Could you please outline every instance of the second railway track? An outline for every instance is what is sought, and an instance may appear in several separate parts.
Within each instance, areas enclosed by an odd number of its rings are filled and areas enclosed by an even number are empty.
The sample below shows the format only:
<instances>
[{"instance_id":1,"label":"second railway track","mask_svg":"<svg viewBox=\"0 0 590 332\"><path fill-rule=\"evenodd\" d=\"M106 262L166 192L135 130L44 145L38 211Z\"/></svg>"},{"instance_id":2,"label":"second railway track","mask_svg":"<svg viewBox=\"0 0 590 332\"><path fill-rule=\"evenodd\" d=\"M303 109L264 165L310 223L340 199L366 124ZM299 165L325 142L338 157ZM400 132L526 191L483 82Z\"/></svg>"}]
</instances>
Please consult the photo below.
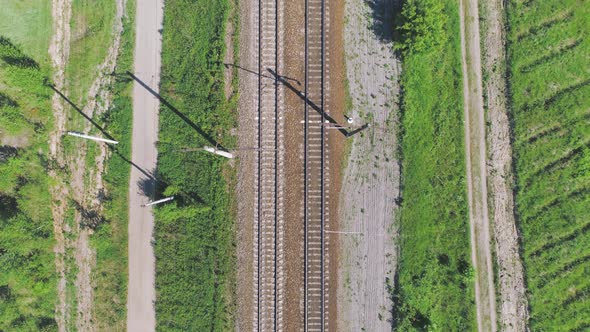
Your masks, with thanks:
<instances>
[{"instance_id":1,"label":"second railway track","mask_svg":"<svg viewBox=\"0 0 590 332\"><path fill-rule=\"evenodd\" d=\"M261 73L271 70L276 73L281 71L282 38L280 25L282 13L280 0L257 0L258 51L257 128L258 160L255 180L256 190L254 256L254 298L255 304L254 331L277 331L282 330L283 273L283 154L283 94L277 80Z\"/></svg>"}]
</instances>

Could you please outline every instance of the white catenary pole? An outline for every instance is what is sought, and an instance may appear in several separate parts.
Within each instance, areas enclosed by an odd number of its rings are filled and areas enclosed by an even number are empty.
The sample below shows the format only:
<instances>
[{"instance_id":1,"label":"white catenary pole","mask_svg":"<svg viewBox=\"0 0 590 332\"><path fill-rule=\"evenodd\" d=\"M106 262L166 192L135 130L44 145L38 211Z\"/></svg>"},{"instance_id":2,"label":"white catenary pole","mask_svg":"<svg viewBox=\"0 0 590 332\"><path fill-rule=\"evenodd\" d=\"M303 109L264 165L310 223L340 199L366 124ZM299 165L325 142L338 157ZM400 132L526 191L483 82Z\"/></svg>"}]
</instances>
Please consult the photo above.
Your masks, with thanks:
<instances>
[{"instance_id":1,"label":"white catenary pole","mask_svg":"<svg viewBox=\"0 0 590 332\"><path fill-rule=\"evenodd\" d=\"M174 196L170 197L169 197L152 202L149 203L142 206L150 206L166 202L170 201L174 199Z\"/></svg>"},{"instance_id":2,"label":"white catenary pole","mask_svg":"<svg viewBox=\"0 0 590 332\"><path fill-rule=\"evenodd\" d=\"M68 135L87 139L97 141L104 142L112 144L118 144L118 141L91 136L75 132L67 132Z\"/></svg>"},{"instance_id":3,"label":"white catenary pole","mask_svg":"<svg viewBox=\"0 0 590 332\"><path fill-rule=\"evenodd\" d=\"M202 148L206 151L222 156L226 158L233 158L233 156L231 153L224 151L219 150L212 147L205 146Z\"/></svg>"}]
</instances>

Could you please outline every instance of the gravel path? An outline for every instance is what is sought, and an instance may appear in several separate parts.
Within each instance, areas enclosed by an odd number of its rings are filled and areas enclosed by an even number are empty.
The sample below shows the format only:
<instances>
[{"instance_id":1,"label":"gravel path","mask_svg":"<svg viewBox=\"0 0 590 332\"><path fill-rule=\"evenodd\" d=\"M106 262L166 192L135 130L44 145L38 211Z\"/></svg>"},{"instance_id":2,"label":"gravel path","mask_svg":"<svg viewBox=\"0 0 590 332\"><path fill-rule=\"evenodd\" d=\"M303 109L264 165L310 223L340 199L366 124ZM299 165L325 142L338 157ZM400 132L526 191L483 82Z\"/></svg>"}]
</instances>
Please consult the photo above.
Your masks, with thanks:
<instances>
[{"instance_id":1,"label":"gravel path","mask_svg":"<svg viewBox=\"0 0 590 332\"><path fill-rule=\"evenodd\" d=\"M142 190L137 187L142 180L147 180L152 182L151 190L153 194L153 179L147 179L140 169L150 173L155 169L157 158L156 142L157 140L159 100L136 80L133 91L133 123L132 146L132 163L137 166L131 168L131 175L129 185L129 223L128 227L129 237L128 241L129 255L129 277L127 307L128 311L127 320L127 331L138 331L145 332L154 331L156 325L154 304L155 300L155 259L152 246L154 217L151 208L140 206L154 198L145 196ZM163 8L163 0L138 0L136 13L135 76L155 92L159 90L161 35L158 31L162 28Z\"/></svg>"},{"instance_id":2,"label":"gravel path","mask_svg":"<svg viewBox=\"0 0 590 332\"><path fill-rule=\"evenodd\" d=\"M476 273L475 280L475 293L477 309L478 331L497 331L494 281L490 243L490 230L487 201L488 197L487 190L485 120L483 105L481 60L478 4L478 0L460 0L460 9L461 40L464 100L466 164L471 238L471 254Z\"/></svg>"},{"instance_id":3,"label":"gravel path","mask_svg":"<svg viewBox=\"0 0 590 332\"><path fill-rule=\"evenodd\" d=\"M338 291L338 327L344 331L391 331L391 301L387 286L388 281L392 281L395 273L397 258L395 216L397 209L396 200L399 196L399 182L400 170L395 152L397 148L396 127L399 115L397 111L398 93L399 62L393 54L390 36L384 35L382 31L390 31L391 16L380 16L384 13L393 13L393 0L364 1L360 0L345 0L345 26L344 37L348 85L353 109L351 114L355 127L369 122L371 127L354 136L350 155L343 180L340 202L340 256Z\"/></svg>"}]
</instances>

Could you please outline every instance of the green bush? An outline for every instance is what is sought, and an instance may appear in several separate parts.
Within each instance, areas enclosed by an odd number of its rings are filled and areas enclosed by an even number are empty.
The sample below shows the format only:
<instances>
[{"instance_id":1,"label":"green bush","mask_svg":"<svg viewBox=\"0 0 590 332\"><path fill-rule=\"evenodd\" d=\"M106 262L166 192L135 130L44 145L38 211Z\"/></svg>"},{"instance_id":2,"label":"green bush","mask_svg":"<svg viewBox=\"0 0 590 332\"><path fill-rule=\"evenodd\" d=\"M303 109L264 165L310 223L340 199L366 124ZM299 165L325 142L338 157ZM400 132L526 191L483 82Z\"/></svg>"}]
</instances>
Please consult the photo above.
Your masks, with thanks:
<instances>
[{"instance_id":1,"label":"green bush","mask_svg":"<svg viewBox=\"0 0 590 332\"><path fill-rule=\"evenodd\" d=\"M445 28L448 20L448 15L444 13L445 7L444 1L432 0L406 0L403 4L401 13L399 17L401 24L399 24L397 30L403 40L396 46L408 53L417 53L427 51L431 51L440 45L444 45L446 42Z\"/></svg>"}]
</instances>

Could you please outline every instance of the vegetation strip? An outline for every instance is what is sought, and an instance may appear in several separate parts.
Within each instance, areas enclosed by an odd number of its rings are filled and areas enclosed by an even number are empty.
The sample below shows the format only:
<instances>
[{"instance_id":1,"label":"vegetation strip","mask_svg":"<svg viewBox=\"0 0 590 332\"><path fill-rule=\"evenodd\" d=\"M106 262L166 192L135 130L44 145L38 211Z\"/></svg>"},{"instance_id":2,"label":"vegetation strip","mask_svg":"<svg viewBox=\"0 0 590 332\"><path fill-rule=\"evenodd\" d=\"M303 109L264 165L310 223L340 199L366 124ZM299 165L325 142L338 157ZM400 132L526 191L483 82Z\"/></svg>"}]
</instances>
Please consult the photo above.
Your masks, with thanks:
<instances>
[{"instance_id":1,"label":"vegetation strip","mask_svg":"<svg viewBox=\"0 0 590 332\"><path fill-rule=\"evenodd\" d=\"M158 150L157 197L175 195L175 201L155 209L156 299L156 317L158 330L220 331L233 329L234 304L232 285L235 266L233 210L232 195L235 184L235 170L226 159L198 150L212 142L229 149L236 147L236 138L230 134L230 129L236 127L236 95L227 100L224 94L223 60L225 51L224 32L230 6L236 4L223 0L216 1L204 0L176 0L165 2L161 86L162 104L160 114L160 126ZM180 151L193 148L190 152Z\"/></svg>"},{"instance_id":2,"label":"vegetation strip","mask_svg":"<svg viewBox=\"0 0 590 332\"><path fill-rule=\"evenodd\" d=\"M400 227L400 252L398 274L394 284L394 327L400 330L425 329L438 329L448 331L473 330L475 322L473 275L469 253L469 231L466 192L463 135L462 96L458 7L455 1L416 0L405 2L401 12L401 24L396 31L402 38L400 46L404 61L402 79L402 109L403 113L402 158L402 200Z\"/></svg>"}]
</instances>

